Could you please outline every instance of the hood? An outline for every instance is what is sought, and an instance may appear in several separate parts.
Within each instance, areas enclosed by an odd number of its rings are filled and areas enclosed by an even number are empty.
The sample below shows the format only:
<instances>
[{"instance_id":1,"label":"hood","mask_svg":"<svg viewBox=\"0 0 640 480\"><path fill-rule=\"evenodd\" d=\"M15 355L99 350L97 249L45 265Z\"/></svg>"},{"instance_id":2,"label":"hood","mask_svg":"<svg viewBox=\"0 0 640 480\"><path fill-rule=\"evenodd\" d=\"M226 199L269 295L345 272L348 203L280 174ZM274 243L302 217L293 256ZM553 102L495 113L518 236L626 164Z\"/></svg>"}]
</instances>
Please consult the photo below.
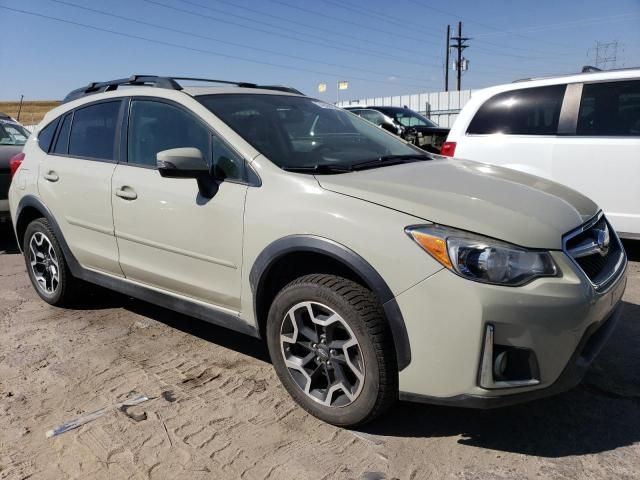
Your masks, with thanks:
<instances>
[{"instance_id":1,"label":"hood","mask_svg":"<svg viewBox=\"0 0 640 480\"><path fill-rule=\"evenodd\" d=\"M432 222L481 234L525 247L547 249L562 249L562 235L579 226L598 212L598 206L588 198L569 188L542 178L504 168L462 160L451 160L440 158L428 161L411 163L337 175L317 176L320 185L325 189L381 205Z\"/></svg>"},{"instance_id":2,"label":"hood","mask_svg":"<svg viewBox=\"0 0 640 480\"><path fill-rule=\"evenodd\" d=\"M0 145L0 170L4 170L9 169L9 162L12 157L18 153L22 152L23 146L4 145Z\"/></svg>"}]
</instances>

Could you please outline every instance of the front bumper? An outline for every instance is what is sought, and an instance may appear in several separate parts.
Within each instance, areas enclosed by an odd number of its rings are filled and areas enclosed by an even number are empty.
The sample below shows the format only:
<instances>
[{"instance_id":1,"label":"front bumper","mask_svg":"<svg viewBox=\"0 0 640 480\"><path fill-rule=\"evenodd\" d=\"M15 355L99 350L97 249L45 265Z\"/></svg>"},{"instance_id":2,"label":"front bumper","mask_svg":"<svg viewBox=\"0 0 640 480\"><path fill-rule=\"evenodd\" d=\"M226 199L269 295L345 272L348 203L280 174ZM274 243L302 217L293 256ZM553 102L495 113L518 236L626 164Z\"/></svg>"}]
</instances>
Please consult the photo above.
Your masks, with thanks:
<instances>
[{"instance_id":1,"label":"front bumper","mask_svg":"<svg viewBox=\"0 0 640 480\"><path fill-rule=\"evenodd\" d=\"M400 295L396 299L406 321L413 361L400 374L400 399L479 408L499 407L555 394L577 385L613 329L621 312L620 300L626 285L626 271L622 270L606 291L596 292L575 264L563 252L552 252L562 273L560 277L542 278L522 287L512 288L482 284L463 279L446 270L441 271ZM483 345L487 325L495 326L495 344L533 351L537 359L539 380L536 384L490 389L480 387L480 368L482 363Z\"/></svg>"}]
</instances>

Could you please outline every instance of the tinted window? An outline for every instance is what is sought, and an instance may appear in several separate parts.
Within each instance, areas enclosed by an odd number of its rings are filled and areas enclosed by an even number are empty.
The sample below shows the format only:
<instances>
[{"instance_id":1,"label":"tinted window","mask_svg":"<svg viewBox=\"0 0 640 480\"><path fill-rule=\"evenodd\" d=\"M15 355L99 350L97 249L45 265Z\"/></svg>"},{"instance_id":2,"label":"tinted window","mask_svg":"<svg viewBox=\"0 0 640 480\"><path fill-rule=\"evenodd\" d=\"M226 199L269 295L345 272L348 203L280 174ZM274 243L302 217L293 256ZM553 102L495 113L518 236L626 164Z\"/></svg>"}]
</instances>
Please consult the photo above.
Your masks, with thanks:
<instances>
[{"instance_id":1,"label":"tinted window","mask_svg":"<svg viewBox=\"0 0 640 480\"><path fill-rule=\"evenodd\" d=\"M38 135L38 143L40 147L43 151L48 152L50 147L57 127L59 122L59 117L40 131Z\"/></svg>"},{"instance_id":2,"label":"tinted window","mask_svg":"<svg viewBox=\"0 0 640 480\"><path fill-rule=\"evenodd\" d=\"M577 135L594 136L623 136L640 137L640 80L633 81L626 81L588 84L584 85L577 126Z\"/></svg>"},{"instance_id":3,"label":"tinted window","mask_svg":"<svg viewBox=\"0 0 640 480\"><path fill-rule=\"evenodd\" d=\"M75 156L108 160L114 160L114 146L116 129L121 101L96 104L76 110L73 119L69 143L69 154Z\"/></svg>"},{"instance_id":4,"label":"tinted window","mask_svg":"<svg viewBox=\"0 0 640 480\"><path fill-rule=\"evenodd\" d=\"M156 167L156 153L173 148L193 147L201 150L203 157L208 158L209 152L209 133L202 123L184 110L165 103L143 100L134 100L131 104L131 111L129 115L129 130L128 161L133 164Z\"/></svg>"},{"instance_id":5,"label":"tinted window","mask_svg":"<svg viewBox=\"0 0 640 480\"><path fill-rule=\"evenodd\" d=\"M245 170L245 164L242 158L240 157L233 151L217 136L213 134L212 141L212 156L214 168L214 172L217 178L219 178L244 181L246 179Z\"/></svg>"},{"instance_id":6,"label":"tinted window","mask_svg":"<svg viewBox=\"0 0 640 480\"><path fill-rule=\"evenodd\" d=\"M359 116L377 125L381 125L385 122L384 117L381 113L374 110L361 110Z\"/></svg>"},{"instance_id":7,"label":"tinted window","mask_svg":"<svg viewBox=\"0 0 640 480\"><path fill-rule=\"evenodd\" d=\"M63 120L53 148L51 153L60 154L67 154L67 149L69 141L69 136L71 128L72 113L68 113Z\"/></svg>"},{"instance_id":8,"label":"tinted window","mask_svg":"<svg viewBox=\"0 0 640 480\"><path fill-rule=\"evenodd\" d=\"M558 122L566 85L554 85L554 86L530 88L505 92L498 94L486 101L478 111L469 126L467 133L476 134L493 134L552 135L557 134Z\"/></svg>"}]
</instances>

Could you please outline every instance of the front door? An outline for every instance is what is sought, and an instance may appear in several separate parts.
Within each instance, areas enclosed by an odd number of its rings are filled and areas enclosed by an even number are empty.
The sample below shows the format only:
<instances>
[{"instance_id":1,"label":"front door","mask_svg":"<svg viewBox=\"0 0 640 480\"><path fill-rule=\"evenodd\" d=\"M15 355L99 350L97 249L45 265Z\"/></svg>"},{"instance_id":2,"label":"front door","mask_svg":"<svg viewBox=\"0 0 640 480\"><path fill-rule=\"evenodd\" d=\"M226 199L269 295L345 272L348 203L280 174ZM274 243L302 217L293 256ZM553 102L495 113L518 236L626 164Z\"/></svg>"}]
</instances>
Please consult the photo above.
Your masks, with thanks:
<instances>
[{"instance_id":1,"label":"front door","mask_svg":"<svg viewBox=\"0 0 640 480\"><path fill-rule=\"evenodd\" d=\"M132 99L129 113L127 149L128 163L118 164L113 179L113 204L115 231L120 253L120 265L126 277L132 280L219 306L236 312L240 310L240 283L242 252L243 218L246 192L245 165L241 157L225 144L197 117L180 106L159 100L145 99ZM219 190L213 198L201 197L195 179L162 178L156 168L156 155L159 151L183 147L196 147L225 180L221 181Z\"/></svg>"}]
</instances>

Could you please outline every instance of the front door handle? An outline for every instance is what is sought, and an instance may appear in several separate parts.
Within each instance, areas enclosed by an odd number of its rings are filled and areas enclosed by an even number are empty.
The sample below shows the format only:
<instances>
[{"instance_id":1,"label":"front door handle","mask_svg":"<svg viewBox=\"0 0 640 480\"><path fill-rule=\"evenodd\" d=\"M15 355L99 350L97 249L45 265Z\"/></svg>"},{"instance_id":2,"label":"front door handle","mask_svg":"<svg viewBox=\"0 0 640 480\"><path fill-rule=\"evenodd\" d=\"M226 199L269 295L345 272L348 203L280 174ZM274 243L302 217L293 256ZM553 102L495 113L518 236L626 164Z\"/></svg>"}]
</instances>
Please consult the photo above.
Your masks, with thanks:
<instances>
[{"instance_id":1,"label":"front door handle","mask_svg":"<svg viewBox=\"0 0 640 480\"><path fill-rule=\"evenodd\" d=\"M43 175L43 178L48 181L52 182L56 182L59 180L59 176L53 171L49 171L49 172Z\"/></svg>"},{"instance_id":2,"label":"front door handle","mask_svg":"<svg viewBox=\"0 0 640 480\"><path fill-rule=\"evenodd\" d=\"M133 200L137 199L137 193L134 191L129 187L122 187L122 188L115 191L115 195L123 199L128 200Z\"/></svg>"}]
</instances>

